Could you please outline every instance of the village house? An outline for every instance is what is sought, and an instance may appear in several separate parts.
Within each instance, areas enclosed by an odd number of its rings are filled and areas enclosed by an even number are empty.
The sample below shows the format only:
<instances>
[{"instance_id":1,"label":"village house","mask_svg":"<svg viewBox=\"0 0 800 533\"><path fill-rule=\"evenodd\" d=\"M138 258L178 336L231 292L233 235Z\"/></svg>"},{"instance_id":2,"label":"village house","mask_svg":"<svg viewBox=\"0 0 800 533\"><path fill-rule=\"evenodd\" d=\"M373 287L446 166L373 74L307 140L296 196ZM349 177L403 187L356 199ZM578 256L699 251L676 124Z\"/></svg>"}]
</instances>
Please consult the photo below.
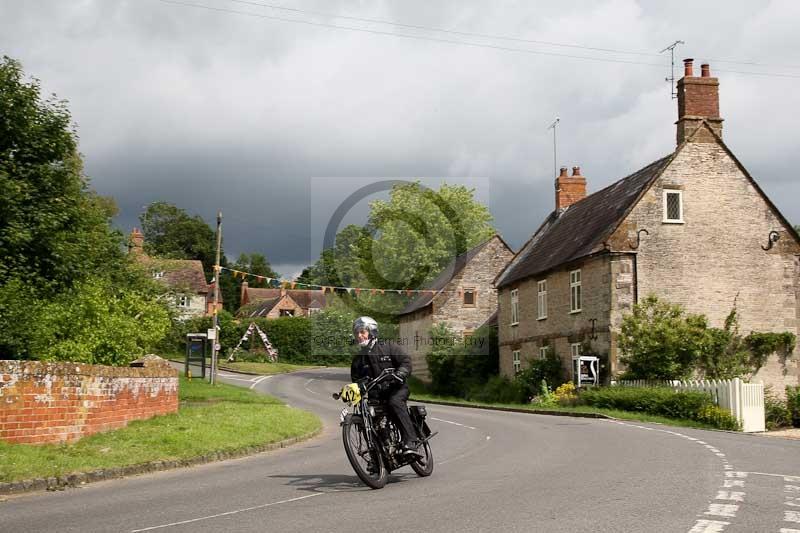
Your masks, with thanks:
<instances>
[{"instance_id":1,"label":"village house","mask_svg":"<svg viewBox=\"0 0 800 533\"><path fill-rule=\"evenodd\" d=\"M271 319L287 316L308 316L321 310L327 305L323 290L309 290L278 288L252 288L245 280L241 287L240 308L236 315L250 318L263 317Z\"/></svg>"},{"instance_id":2,"label":"village house","mask_svg":"<svg viewBox=\"0 0 800 533\"><path fill-rule=\"evenodd\" d=\"M497 309L497 295L492 283L495 278L513 256L513 251L498 234L490 238L455 258L426 288L436 293L422 292L399 313L399 336L411 358L414 375L426 381L430 379L426 358L431 347L430 328L439 323L445 323L460 338L468 337L479 327L488 321Z\"/></svg>"},{"instance_id":3,"label":"village house","mask_svg":"<svg viewBox=\"0 0 800 533\"><path fill-rule=\"evenodd\" d=\"M147 269L154 279L170 288L174 294L174 305L181 319L185 319L212 314L214 306L213 284L207 284L202 262L197 260L164 259L150 257L144 253L144 235L135 227L129 236L129 253L134 255L135 259ZM222 294L220 293L218 301L218 309L222 309Z\"/></svg>"},{"instance_id":4,"label":"village house","mask_svg":"<svg viewBox=\"0 0 800 533\"><path fill-rule=\"evenodd\" d=\"M741 332L797 332L800 313L800 237L722 140L722 119L719 112L719 80L711 76L709 65L702 65L701 76L694 76L692 60L685 60L685 75L678 83L677 149L673 152L601 190L586 197L586 180L576 166L570 177L564 168L555 181L555 208L497 279L500 365L502 375L512 376L532 359L543 357L551 350L560 357L567 376L572 374L572 359L584 350L606 357L607 372L611 377L620 371L617 337L622 319L642 297L652 294L668 302L682 305L688 312L706 314L712 326L721 327L735 303L739 316ZM780 358L774 353L754 377L782 392L785 385L798 385L800 351L796 345L793 358Z\"/></svg>"}]
</instances>

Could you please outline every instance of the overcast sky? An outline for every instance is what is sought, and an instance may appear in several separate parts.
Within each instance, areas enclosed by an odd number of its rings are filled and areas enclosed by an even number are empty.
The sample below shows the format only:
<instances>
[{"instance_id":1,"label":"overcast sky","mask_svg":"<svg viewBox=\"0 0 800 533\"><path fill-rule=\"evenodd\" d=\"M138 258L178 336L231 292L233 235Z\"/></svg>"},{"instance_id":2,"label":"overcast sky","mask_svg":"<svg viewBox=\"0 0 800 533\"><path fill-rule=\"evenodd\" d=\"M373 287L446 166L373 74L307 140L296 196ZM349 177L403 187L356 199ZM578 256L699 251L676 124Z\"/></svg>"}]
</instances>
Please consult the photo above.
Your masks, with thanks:
<instances>
[{"instance_id":1,"label":"overcast sky","mask_svg":"<svg viewBox=\"0 0 800 533\"><path fill-rule=\"evenodd\" d=\"M22 61L26 74L40 79L45 90L69 101L93 189L115 198L121 210L116 225L129 232L148 202L169 201L213 223L217 209L223 210L226 253L233 258L241 252L261 252L287 278L318 258L323 233L335 209L357 188L376 180L425 178L425 183L465 183L476 188L493 213L497 230L517 249L553 207L553 136L548 127L558 115L558 166L581 166L591 193L674 150L677 103L670 98L669 55L657 52L678 39L676 77L683 57L709 63L719 81L725 141L791 223L800 223L797 118L800 114L800 1L516 1L341 1L283 0L269 8L266 1L180 0L183 5L157 0L0 0L0 52ZM366 211L365 200L354 208L346 221L359 221Z\"/></svg>"}]
</instances>

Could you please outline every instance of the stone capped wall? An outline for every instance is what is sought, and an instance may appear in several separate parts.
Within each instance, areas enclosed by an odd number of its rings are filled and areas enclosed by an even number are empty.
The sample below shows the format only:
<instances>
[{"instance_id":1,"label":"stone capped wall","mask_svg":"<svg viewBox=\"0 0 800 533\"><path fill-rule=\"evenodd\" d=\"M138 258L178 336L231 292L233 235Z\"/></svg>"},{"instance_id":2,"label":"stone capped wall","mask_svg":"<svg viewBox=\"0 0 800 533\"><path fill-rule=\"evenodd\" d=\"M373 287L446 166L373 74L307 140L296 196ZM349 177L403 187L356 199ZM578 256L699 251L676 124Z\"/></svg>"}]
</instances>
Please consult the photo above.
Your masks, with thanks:
<instances>
[{"instance_id":1,"label":"stone capped wall","mask_svg":"<svg viewBox=\"0 0 800 533\"><path fill-rule=\"evenodd\" d=\"M73 363L49 363L34 361L0 361L0 439L10 442L36 444L74 441L89 434L125 427L129 421L143 419L178 411L178 373L164 360L154 356L148 356L127 367L114 367Z\"/></svg>"}]
</instances>

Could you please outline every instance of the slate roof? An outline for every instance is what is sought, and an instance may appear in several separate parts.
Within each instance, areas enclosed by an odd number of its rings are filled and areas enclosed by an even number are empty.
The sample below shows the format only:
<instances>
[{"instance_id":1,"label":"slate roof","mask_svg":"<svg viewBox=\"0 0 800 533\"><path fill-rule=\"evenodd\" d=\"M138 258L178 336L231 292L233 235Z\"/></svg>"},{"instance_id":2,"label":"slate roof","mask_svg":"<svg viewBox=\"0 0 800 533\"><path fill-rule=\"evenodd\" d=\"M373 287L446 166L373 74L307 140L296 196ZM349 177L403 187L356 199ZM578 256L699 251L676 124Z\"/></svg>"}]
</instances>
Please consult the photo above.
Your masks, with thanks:
<instances>
[{"instance_id":1,"label":"slate roof","mask_svg":"<svg viewBox=\"0 0 800 533\"><path fill-rule=\"evenodd\" d=\"M430 290L441 291L464 267L472 259L490 242L496 237L511 250L499 235L495 234L493 236L453 259L431 283L423 289ZM431 303L436 294L424 293L420 293L417 297L407 304L406 307L398 314L402 315L414 312L425 307Z\"/></svg>"},{"instance_id":2,"label":"slate roof","mask_svg":"<svg viewBox=\"0 0 800 533\"><path fill-rule=\"evenodd\" d=\"M573 204L559 214L555 211L551 213L533 236L522 248L496 280L495 285L499 288L555 268L563 264L602 250L602 244L629 212L649 186L671 162L675 154L673 153L600 190Z\"/></svg>"},{"instance_id":3,"label":"slate roof","mask_svg":"<svg viewBox=\"0 0 800 533\"><path fill-rule=\"evenodd\" d=\"M487 326L494 327L498 327L498 311L496 308L491 315L487 318L485 322L480 325L478 329Z\"/></svg>"},{"instance_id":4,"label":"slate roof","mask_svg":"<svg viewBox=\"0 0 800 533\"><path fill-rule=\"evenodd\" d=\"M325 297L322 290L287 289L285 293L289 295L299 306L305 309L317 307L321 308L325 307ZM276 298L280 298L282 289L278 288L255 288L247 287L247 303L249 304L265 300L270 300Z\"/></svg>"},{"instance_id":5,"label":"slate roof","mask_svg":"<svg viewBox=\"0 0 800 533\"><path fill-rule=\"evenodd\" d=\"M259 317L266 317L269 313L281 299L279 295L278 297L262 300L258 300L254 303L248 304L239 310L239 316L245 316L250 318Z\"/></svg>"}]
</instances>

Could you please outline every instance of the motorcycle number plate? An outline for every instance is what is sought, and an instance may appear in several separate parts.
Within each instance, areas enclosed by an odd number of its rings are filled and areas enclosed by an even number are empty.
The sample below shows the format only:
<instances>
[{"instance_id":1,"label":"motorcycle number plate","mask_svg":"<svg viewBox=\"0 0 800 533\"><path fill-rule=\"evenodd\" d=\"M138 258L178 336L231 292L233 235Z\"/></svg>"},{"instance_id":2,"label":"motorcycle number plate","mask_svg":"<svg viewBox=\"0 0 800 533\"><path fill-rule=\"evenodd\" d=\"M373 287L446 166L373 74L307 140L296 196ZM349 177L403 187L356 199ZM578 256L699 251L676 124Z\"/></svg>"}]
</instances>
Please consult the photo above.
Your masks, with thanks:
<instances>
[{"instance_id":1,"label":"motorcycle number plate","mask_svg":"<svg viewBox=\"0 0 800 533\"><path fill-rule=\"evenodd\" d=\"M347 408L343 408L340 414L340 421L343 422L348 413L348 412Z\"/></svg>"}]
</instances>

